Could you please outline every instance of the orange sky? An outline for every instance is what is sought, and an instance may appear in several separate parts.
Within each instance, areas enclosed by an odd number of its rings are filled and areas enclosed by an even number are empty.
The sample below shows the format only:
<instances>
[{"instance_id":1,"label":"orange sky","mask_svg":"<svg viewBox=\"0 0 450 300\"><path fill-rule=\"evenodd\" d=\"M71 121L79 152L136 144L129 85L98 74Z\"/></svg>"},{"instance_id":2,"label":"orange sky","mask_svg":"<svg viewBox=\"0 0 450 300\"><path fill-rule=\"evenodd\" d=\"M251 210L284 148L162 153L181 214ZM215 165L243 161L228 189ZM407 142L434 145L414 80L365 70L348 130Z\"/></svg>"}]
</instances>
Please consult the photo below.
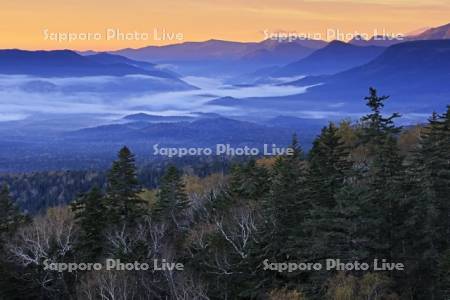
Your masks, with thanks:
<instances>
[{"instance_id":1,"label":"orange sky","mask_svg":"<svg viewBox=\"0 0 450 300\"><path fill-rule=\"evenodd\" d=\"M125 1L109 0L46 0L34 1L16 0L12 1L0 0L0 48L47 49L112 50L127 47L137 47L177 43L184 41L200 41L213 38L218 39L241 41L259 41L264 39L264 30L271 32L281 31L308 34L322 33L324 37L328 28L343 33L363 33L371 35L376 30L380 31L384 29L389 33L406 33L422 27L443 25L450 22L450 0L349 0L345 1L331 0L197 0L129 0ZM73 33L73 38L80 39L91 33L90 40L56 41L56 34ZM124 40L125 36L111 35L107 41L107 28L117 29L122 33L131 33L130 40ZM172 35L172 39L167 36L163 41L161 35L163 30ZM134 32L145 33L136 39ZM173 39L176 33L182 40ZM159 35L154 35L155 28Z\"/></svg>"}]
</instances>

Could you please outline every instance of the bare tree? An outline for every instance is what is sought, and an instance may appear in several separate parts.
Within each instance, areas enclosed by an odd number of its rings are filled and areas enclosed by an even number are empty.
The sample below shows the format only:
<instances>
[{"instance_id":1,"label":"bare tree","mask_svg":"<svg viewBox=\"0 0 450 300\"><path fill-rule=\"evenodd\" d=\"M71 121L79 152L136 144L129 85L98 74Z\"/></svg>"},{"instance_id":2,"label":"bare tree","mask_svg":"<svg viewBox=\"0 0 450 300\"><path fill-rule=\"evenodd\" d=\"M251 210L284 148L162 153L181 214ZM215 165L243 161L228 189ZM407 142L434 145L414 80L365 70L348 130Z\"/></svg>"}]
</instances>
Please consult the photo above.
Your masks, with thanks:
<instances>
[{"instance_id":1,"label":"bare tree","mask_svg":"<svg viewBox=\"0 0 450 300\"><path fill-rule=\"evenodd\" d=\"M67 207L56 207L48 210L46 215L36 217L31 224L19 229L13 240L9 242L6 246L9 255L8 259L12 261L21 268L29 267L30 270L34 270L34 273L29 276L24 275L24 277L51 293L67 292L67 286L64 280L64 274L62 273L50 270L44 270L43 265L46 260L48 264L63 262L68 256L72 255L73 246L76 234L73 215ZM62 291L56 289L62 289Z\"/></svg>"}]
</instances>

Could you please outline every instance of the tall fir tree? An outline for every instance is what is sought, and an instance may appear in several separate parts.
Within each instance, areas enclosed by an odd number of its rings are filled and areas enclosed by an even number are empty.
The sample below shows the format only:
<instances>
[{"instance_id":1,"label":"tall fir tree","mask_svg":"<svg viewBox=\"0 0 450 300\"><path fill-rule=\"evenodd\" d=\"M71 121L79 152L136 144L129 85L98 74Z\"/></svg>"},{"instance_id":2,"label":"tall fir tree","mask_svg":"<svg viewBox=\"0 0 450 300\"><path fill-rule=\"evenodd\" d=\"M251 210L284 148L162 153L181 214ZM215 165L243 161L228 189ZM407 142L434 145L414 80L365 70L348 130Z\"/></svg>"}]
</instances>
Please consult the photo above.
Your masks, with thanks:
<instances>
[{"instance_id":1,"label":"tall fir tree","mask_svg":"<svg viewBox=\"0 0 450 300\"><path fill-rule=\"evenodd\" d=\"M278 157L271 173L269 182L270 187L262 207L264 222L259 230L251 257L253 268L255 284L251 295L255 297L262 297L261 294L269 290L286 286L296 286L305 280L307 274L280 273L261 269L265 260L272 263L291 261L303 261L311 255L308 251L309 244L304 224L308 217L311 206L305 195L306 164L303 158L303 152L295 135L290 146L293 151L292 155L287 155Z\"/></svg>"},{"instance_id":2,"label":"tall fir tree","mask_svg":"<svg viewBox=\"0 0 450 300\"><path fill-rule=\"evenodd\" d=\"M342 233L344 232L341 224L342 220L339 210L338 203L337 196L344 187L351 175L351 170L352 164L349 159L349 151L340 137L338 129L334 124L330 123L328 126L323 128L320 135L313 141L313 146L309 154L309 168L306 182L307 190L307 196L312 208L307 224L307 226L310 232L314 250L316 257L325 257L326 255L338 257L342 257L342 248L346 238Z\"/></svg>"},{"instance_id":3,"label":"tall fir tree","mask_svg":"<svg viewBox=\"0 0 450 300\"><path fill-rule=\"evenodd\" d=\"M369 96L365 98L372 112L361 118L362 126L361 135L362 146L368 150L367 164L363 172L363 178L361 182L364 186L360 204L361 222L361 231L365 233L362 241L362 250L367 253L366 259L370 262L377 257L406 264L407 256L405 249L405 244L409 238L407 221L409 208L407 203L405 178L404 158L400 153L397 138L403 128L395 126L395 119L399 117L399 113L394 113L386 117L381 114L388 96L378 97L376 90L371 88ZM387 275L398 284L400 278L404 275L396 272L391 272Z\"/></svg>"},{"instance_id":4,"label":"tall fir tree","mask_svg":"<svg viewBox=\"0 0 450 300\"><path fill-rule=\"evenodd\" d=\"M269 189L268 180L269 175L267 169L264 167L257 165L256 161L252 159L247 163L240 165L235 165L231 168L229 183L225 189L220 193L212 198L211 204L213 211L217 211L220 215L229 208L234 206L249 205L253 204L258 205L262 205L262 200L266 195Z\"/></svg>"},{"instance_id":5,"label":"tall fir tree","mask_svg":"<svg viewBox=\"0 0 450 300\"><path fill-rule=\"evenodd\" d=\"M402 213L402 207L403 187L401 179L403 174L402 158L397 144L396 135L401 131L401 127L397 127L393 121L400 116L397 112L387 117L382 116L383 103L390 97L384 96L378 97L376 89L370 88L370 95L365 98L367 106L371 109L371 113L361 118L363 126L361 133L362 144L369 149L369 161L366 176L367 191L363 197L363 214L365 221L367 236L366 246L372 258L377 257L391 258L395 257L396 246L402 242L400 237L402 221L406 216Z\"/></svg>"},{"instance_id":6,"label":"tall fir tree","mask_svg":"<svg viewBox=\"0 0 450 300\"><path fill-rule=\"evenodd\" d=\"M95 262L100 258L104 251L105 242L104 238L105 230L107 224L106 205L104 196L98 187L94 187L87 193L79 197L71 206L72 210L75 214L75 220L79 227L80 231L76 247L77 253L80 259L83 261Z\"/></svg>"},{"instance_id":7,"label":"tall fir tree","mask_svg":"<svg viewBox=\"0 0 450 300\"><path fill-rule=\"evenodd\" d=\"M382 145L387 137L397 134L401 131L401 127L397 127L394 122L396 118L400 117L399 113L394 113L387 117L384 117L381 113L385 105L385 101L389 99L389 96L378 96L376 88L369 88L369 96L365 97L366 105L371 109L371 113L366 115L361 118L361 122L363 126L363 130L360 137L362 143L369 147L370 153L371 154L377 153L377 147Z\"/></svg>"},{"instance_id":8,"label":"tall fir tree","mask_svg":"<svg viewBox=\"0 0 450 300\"><path fill-rule=\"evenodd\" d=\"M399 150L397 146L397 142L394 137L388 137L377 149L377 153L366 178L367 182L367 190L362 199L363 212L368 240L366 244L372 258L383 257L391 260L398 258L399 250L403 241L401 234L405 232L403 227L406 216L403 205L404 192L402 179L404 170L402 164L402 158L399 154Z\"/></svg>"},{"instance_id":9,"label":"tall fir tree","mask_svg":"<svg viewBox=\"0 0 450 300\"><path fill-rule=\"evenodd\" d=\"M450 138L450 105L442 116L434 112L428 123L422 130L420 144L408 169L407 179L409 184L408 197L411 208L408 221L411 227L408 251L411 268L409 285L414 287L415 294L421 297L438 299L450 297L450 266L448 262L450 257Z\"/></svg>"},{"instance_id":10,"label":"tall fir tree","mask_svg":"<svg viewBox=\"0 0 450 300\"><path fill-rule=\"evenodd\" d=\"M20 212L20 210L14 202L10 194L8 186L4 185L0 191L0 249L3 244L7 240L13 235L20 225L27 221L28 218Z\"/></svg>"},{"instance_id":11,"label":"tall fir tree","mask_svg":"<svg viewBox=\"0 0 450 300\"><path fill-rule=\"evenodd\" d=\"M0 191L0 299L18 299L22 297L27 297L26 292L31 292L26 289L25 284L16 273L15 266L8 260L9 254L5 248L5 244L11 239L19 228L21 226L29 222L28 216L22 214L12 199L8 186L4 185Z\"/></svg>"},{"instance_id":12,"label":"tall fir tree","mask_svg":"<svg viewBox=\"0 0 450 300\"><path fill-rule=\"evenodd\" d=\"M189 200L185 190L185 184L180 172L175 166L171 165L167 169L161 180L160 189L158 193L156 205L154 209L154 216L159 220L168 222L174 226L179 227L180 218L185 210L190 206Z\"/></svg>"},{"instance_id":13,"label":"tall fir tree","mask_svg":"<svg viewBox=\"0 0 450 300\"><path fill-rule=\"evenodd\" d=\"M122 224L122 223L131 225L136 223L140 217L146 213L144 202L139 196L141 189L137 177L137 171L134 156L127 147L123 147L119 152L118 159L114 162L108 174L108 179L106 191L106 202L108 219L110 224L114 225Z\"/></svg>"},{"instance_id":14,"label":"tall fir tree","mask_svg":"<svg viewBox=\"0 0 450 300\"><path fill-rule=\"evenodd\" d=\"M339 136L338 129L334 124L330 123L329 126L323 128L320 135L313 141L313 146L309 154L308 188L310 197L314 199L312 205L320 207L333 208L336 204L334 198L335 193L341 188L346 177L351 167L351 163L348 158L349 155L348 150Z\"/></svg>"}]
</instances>

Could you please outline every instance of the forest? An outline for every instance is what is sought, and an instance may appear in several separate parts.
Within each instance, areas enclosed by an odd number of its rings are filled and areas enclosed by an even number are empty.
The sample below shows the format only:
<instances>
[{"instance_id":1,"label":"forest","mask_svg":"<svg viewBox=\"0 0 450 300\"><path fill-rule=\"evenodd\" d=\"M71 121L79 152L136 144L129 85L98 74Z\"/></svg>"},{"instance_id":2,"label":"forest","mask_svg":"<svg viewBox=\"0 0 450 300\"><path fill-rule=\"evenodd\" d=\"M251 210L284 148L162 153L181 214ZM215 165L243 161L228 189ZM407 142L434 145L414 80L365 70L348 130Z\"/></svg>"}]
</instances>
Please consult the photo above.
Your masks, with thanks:
<instances>
[{"instance_id":1,"label":"forest","mask_svg":"<svg viewBox=\"0 0 450 300\"><path fill-rule=\"evenodd\" d=\"M47 200L34 209L37 213L26 213L20 209L8 186L13 180L3 180L0 197L0 299L282 299L293 300L316 299L356 300L371 299L450 299L450 105L445 111L433 113L427 123L403 128L396 124L400 113L385 114L384 110L390 99L371 88L365 100L369 112L355 123L345 120L327 125L315 139L310 151L304 151L295 134L290 145L292 153L275 157L258 157L234 163L228 171L186 172L187 166L165 165L158 180L150 176L153 185L144 187L131 149L123 147L105 175L94 175L89 190L74 197L70 203ZM403 270L284 270L267 268L267 264L299 263L324 263L328 259L371 264L375 260L404 265ZM174 263L183 265L182 270L165 269L131 270L77 270L70 272L46 268L49 263L104 263L108 258L130 263Z\"/></svg>"}]
</instances>

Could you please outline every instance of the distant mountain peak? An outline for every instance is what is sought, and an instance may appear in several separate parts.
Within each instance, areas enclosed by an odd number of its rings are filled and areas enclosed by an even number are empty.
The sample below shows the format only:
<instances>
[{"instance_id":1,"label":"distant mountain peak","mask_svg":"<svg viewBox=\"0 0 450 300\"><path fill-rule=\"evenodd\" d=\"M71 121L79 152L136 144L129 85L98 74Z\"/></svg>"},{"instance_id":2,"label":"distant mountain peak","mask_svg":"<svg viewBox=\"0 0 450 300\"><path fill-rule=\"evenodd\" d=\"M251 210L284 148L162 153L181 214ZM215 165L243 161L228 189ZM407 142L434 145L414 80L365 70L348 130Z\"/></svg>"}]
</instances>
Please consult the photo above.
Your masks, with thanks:
<instances>
[{"instance_id":1,"label":"distant mountain peak","mask_svg":"<svg viewBox=\"0 0 450 300\"><path fill-rule=\"evenodd\" d=\"M429 40L446 39L450 39L450 23L441 26L429 29L420 34L413 37L414 39Z\"/></svg>"},{"instance_id":2,"label":"distant mountain peak","mask_svg":"<svg viewBox=\"0 0 450 300\"><path fill-rule=\"evenodd\" d=\"M325 47L316 51L307 57L293 63L287 65L275 71L272 77L288 77L304 75L318 75L333 74L368 62L379 55L385 49L381 47L364 47L346 43L338 40L334 40Z\"/></svg>"},{"instance_id":3,"label":"distant mountain peak","mask_svg":"<svg viewBox=\"0 0 450 300\"><path fill-rule=\"evenodd\" d=\"M360 35L356 35L354 38L349 41L348 40L348 44L359 46L367 46L369 42L369 41L362 36Z\"/></svg>"},{"instance_id":4,"label":"distant mountain peak","mask_svg":"<svg viewBox=\"0 0 450 300\"><path fill-rule=\"evenodd\" d=\"M423 27L409 32L405 34L405 35L409 37L413 37L423 33L428 30L432 28L428 26L427 27Z\"/></svg>"},{"instance_id":5,"label":"distant mountain peak","mask_svg":"<svg viewBox=\"0 0 450 300\"><path fill-rule=\"evenodd\" d=\"M367 41L367 39L366 39L361 35L357 35L351 40L354 41Z\"/></svg>"},{"instance_id":6,"label":"distant mountain peak","mask_svg":"<svg viewBox=\"0 0 450 300\"><path fill-rule=\"evenodd\" d=\"M350 44L349 44L339 40L335 40L331 41L325 48L324 46L324 50L326 48L343 47L350 47L355 46Z\"/></svg>"}]
</instances>

